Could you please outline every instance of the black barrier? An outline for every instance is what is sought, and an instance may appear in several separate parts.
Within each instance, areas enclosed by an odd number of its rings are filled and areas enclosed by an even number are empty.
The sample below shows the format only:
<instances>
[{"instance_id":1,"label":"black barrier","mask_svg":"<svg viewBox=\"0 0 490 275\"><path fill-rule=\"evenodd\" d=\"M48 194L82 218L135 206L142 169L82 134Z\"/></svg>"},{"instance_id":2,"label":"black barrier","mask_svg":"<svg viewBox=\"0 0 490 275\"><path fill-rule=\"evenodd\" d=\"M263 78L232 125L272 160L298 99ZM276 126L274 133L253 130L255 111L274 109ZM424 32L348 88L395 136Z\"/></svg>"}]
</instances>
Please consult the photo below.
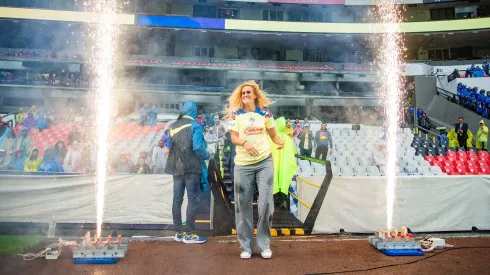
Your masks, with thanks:
<instances>
[{"instance_id":1,"label":"black barrier","mask_svg":"<svg viewBox=\"0 0 490 275\"><path fill-rule=\"evenodd\" d=\"M212 210L213 236L228 236L232 231L234 223L231 214L231 201L221 176L219 160L216 160L216 158L212 158L209 162L208 169L208 180L210 184L213 197L214 206Z\"/></svg>"},{"instance_id":2,"label":"black barrier","mask_svg":"<svg viewBox=\"0 0 490 275\"><path fill-rule=\"evenodd\" d=\"M328 159L325 163L326 171L326 175L321 186L319 191L304 222L304 226L306 229L306 234L309 235L312 233L316 220L320 211L328 190L333 177L331 163Z\"/></svg>"}]
</instances>

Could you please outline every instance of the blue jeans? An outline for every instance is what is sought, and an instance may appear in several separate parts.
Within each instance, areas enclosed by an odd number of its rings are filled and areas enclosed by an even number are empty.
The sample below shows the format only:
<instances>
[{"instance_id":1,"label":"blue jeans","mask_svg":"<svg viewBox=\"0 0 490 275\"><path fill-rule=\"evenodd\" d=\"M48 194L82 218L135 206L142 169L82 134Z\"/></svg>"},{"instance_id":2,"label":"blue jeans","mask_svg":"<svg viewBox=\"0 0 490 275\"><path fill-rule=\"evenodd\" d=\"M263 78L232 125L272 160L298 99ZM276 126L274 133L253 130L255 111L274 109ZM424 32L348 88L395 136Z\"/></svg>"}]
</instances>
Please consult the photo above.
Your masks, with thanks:
<instances>
[{"instance_id":1,"label":"blue jeans","mask_svg":"<svg viewBox=\"0 0 490 275\"><path fill-rule=\"evenodd\" d=\"M182 176L173 176L174 182L174 191L172 211L173 217L173 221L175 229L178 233L184 231L189 232L194 231L195 227L195 222L197 210L199 204L200 184L200 174L186 174ZM186 225L184 229L182 225L181 208L182 208L184 193L187 188L187 195L188 201L186 217Z\"/></svg>"}]
</instances>

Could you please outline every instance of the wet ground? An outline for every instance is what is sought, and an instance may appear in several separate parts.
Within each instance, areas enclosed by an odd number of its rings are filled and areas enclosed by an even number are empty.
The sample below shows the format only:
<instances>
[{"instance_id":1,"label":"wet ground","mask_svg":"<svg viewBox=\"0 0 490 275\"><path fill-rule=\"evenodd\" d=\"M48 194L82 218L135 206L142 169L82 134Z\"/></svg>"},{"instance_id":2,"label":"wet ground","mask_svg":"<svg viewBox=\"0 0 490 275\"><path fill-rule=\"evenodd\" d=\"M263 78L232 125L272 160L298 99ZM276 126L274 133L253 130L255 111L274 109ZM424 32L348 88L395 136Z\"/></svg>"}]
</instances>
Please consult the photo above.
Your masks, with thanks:
<instances>
[{"instance_id":1,"label":"wet ground","mask_svg":"<svg viewBox=\"0 0 490 275\"><path fill-rule=\"evenodd\" d=\"M490 241L490 237L484 237L469 237L447 238L446 242L459 248L446 251L439 255L430 257L440 251L429 253L422 257L391 257L385 256L370 245L366 239L342 239L327 237L292 237L274 238L272 244L273 258L268 260L262 259L259 253L255 253L250 260L240 260L238 245L233 237L209 238L207 244L191 245L162 240L142 241L130 241L128 255L117 264L109 265L73 265L70 251L65 249L60 259L56 260L37 259L32 261L25 261L20 257L5 257L0 260L0 274L92 274L96 275L123 274L234 274L310 274L373 268L393 264L401 265L368 271L348 273L352 274L490 274ZM489 247L468 249L461 247L475 247L484 246ZM422 260L412 264L403 264L421 259Z\"/></svg>"}]
</instances>

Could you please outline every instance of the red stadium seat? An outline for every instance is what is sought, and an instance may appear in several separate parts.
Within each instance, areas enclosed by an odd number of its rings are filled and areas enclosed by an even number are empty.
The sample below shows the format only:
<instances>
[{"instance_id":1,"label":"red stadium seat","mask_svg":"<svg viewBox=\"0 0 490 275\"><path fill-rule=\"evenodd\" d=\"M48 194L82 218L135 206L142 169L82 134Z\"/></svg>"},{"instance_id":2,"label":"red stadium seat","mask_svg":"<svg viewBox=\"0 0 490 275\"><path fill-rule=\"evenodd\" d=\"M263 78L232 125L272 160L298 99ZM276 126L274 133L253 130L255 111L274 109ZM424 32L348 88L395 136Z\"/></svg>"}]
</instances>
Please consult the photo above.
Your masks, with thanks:
<instances>
[{"instance_id":1,"label":"red stadium seat","mask_svg":"<svg viewBox=\"0 0 490 275\"><path fill-rule=\"evenodd\" d=\"M475 163L477 162L472 161L467 161L466 164L467 167L477 167L480 166Z\"/></svg>"},{"instance_id":2,"label":"red stadium seat","mask_svg":"<svg viewBox=\"0 0 490 275\"><path fill-rule=\"evenodd\" d=\"M460 175L471 175L471 173L466 170L466 167L462 166L456 166L455 168L455 172Z\"/></svg>"},{"instance_id":3,"label":"red stadium seat","mask_svg":"<svg viewBox=\"0 0 490 275\"><path fill-rule=\"evenodd\" d=\"M449 166L446 166L441 168L443 172L449 175L457 175L457 174L453 167Z\"/></svg>"},{"instance_id":4,"label":"red stadium seat","mask_svg":"<svg viewBox=\"0 0 490 275\"><path fill-rule=\"evenodd\" d=\"M446 153L446 155L456 155L456 152L448 150Z\"/></svg>"},{"instance_id":5,"label":"red stadium seat","mask_svg":"<svg viewBox=\"0 0 490 275\"><path fill-rule=\"evenodd\" d=\"M435 157L436 160L442 162L443 162L447 159L443 156L438 155L438 156Z\"/></svg>"},{"instance_id":6,"label":"red stadium seat","mask_svg":"<svg viewBox=\"0 0 490 275\"><path fill-rule=\"evenodd\" d=\"M460 167L466 167L465 163L464 162L460 160L456 160L454 163L455 168Z\"/></svg>"},{"instance_id":7,"label":"red stadium seat","mask_svg":"<svg viewBox=\"0 0 490 275\"><path fill-rule=\"evenodd\" d=\"M443 166L446 167L454 167L454 163L452 161L446 160L442 162Z\"/></svg>"},{"instance_id":8,"label":"red stadium seat","mask_svg":"<svg viewBox=\"0 0 490 275\"><path fill-rule=\"evenodd\" d=\"M478 175L480 172L478 168L479 167L474 166L473 167L469 167L467 168L467 172L473 175Z\"/></svg>"},{"instance_id":9,"label":"red stadium seat","mask_svg":"<svg viewBox=\"0 0 490 275\"><path fill-rule=\"evenodd\" d=\"M481 150L481 151L478 152L479 157L480 156L484 156L489 157L489 153L486 151Z\"/></svg>"},{"instance_id":10,"label":"red stadium seat","mask_svg":"<svg viewBox=\"0 0 490 275\"><path fill-rule=\"evenodd\" d=\"M467 157L467 161L475 161L475 163L478 159L478 156L475 154L468 154Z\"/></svg>"},{"instance_id":11,"label":"red stadium seat","mask_svg":"<svg viewBox=\"0 0 490 275\"><path fill-rule=\"evenodd\" d=\"M433 156L425 156L424 159L430 163L432 166L434 161L435 161L435 157Z\"/></svg>"},{"instance_id":12,"label":"red stadium seat","mask_svg":"<svg viewBox=\"0 0 490 275\"><path fill-rule=\"evenodd\" d=\"M446 160L453 162L455 162L457 160L457 156L455 155L450 155L446 157Z\"/></svg>"},{"instance_id":13,"label":"red stadium seat","mask_svg":"<svg viewBox=\"0 0 490 275\"><path fill-rule=\"evenodd\" d=\"M440 161L434 160L432 164L432 166L438 166L442 168L443 166L443 165Z\"/></svg>"},{"instance_id":14,"label":"red stadium seat","mask_svg":"<svg viewBox=\"0 0 490 275\"><path fill-rule=\"evenodd\" d=\"M484 166L480 166L479 169L480 174L482 174L489 175L490 173L490 168L486 165Z\"/></svg>"}]
</instances>

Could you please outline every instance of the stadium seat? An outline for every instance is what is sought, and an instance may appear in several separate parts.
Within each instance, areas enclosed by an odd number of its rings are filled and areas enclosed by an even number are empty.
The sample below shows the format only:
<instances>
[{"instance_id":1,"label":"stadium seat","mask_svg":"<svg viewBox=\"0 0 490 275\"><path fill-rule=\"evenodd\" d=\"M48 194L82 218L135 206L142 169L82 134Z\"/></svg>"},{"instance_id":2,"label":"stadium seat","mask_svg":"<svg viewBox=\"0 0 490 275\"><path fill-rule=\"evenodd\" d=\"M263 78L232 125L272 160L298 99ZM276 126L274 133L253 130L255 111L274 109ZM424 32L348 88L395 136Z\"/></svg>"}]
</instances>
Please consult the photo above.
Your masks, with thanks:
<instances>
[{"instance_id":1,"label":"stadium seat","mask_svg":"<svg viewBox=\"0 0 490 275\"><path fill-rule=\"evenodd\" d=\"M471 167L477 167L480 166L475 163L477 162L472 161L468 161L467 160L466 165L468 168Z\"/></svg>"},{"instance_id":2,"label":"stadium seat","mask_svg":"<svg viewBox=\"0 0 490 275\"><path fill-rule=\"evenodd\" d=\"M481 150L481 151L478 152L478 156L484 156L489 157L489 153L486 151Z\"/></svg>"},{"instance_id":3,"label":"stadium seat","mask_svg":"<svg viewBox=\"0 0 490 275\"><path fill-rule=\"evenodd\" d=\"M447 159L443 156L436 156L435 159L438 161L443 162Z\"/></svg>"},{"instance_id":4,"label":"stadium seat","mask_svg":"<svg viewBox=\"0 0 490 275\"><path fill-rule=\"evenodd\" d=\"M490 174L490 170L488 166L480 166L479 169L480 174L488 175Z\"/></svg>"},{"instance_id":5,"label":"stadium seat","mask_svg":"<svg viewBox=\"0 0 490 275\"><path fill-rule=\"evenodd\" d=\"M425 166L421 166L417 168L417 173L420 175L426 176L428 175L432 175L432 172L430 172L429 167Z\"/></svg>"},{"instance_id":6,"label":"stadium seat","mask_svg":"<svg viewBox=\"0 0 490 275\"><path fill-rule=\"evenodd\" d=\"M461 175L471 175L471 173L467 171L465 166L455 166L455 172Z\"/></svg>"},{"instance_id":7,"label":"stadium seat","mask_svg":"<svg viewBox=\"0 0 490 275\"><path fill-rule=\"evenodd\" d=\"M434 175L443 175L446 173L443 173L442 169L440 167L436 166L433 166L429 168L431 173Z\"/></svg>"},{"instance_id":8,"label":"stadium seat","mask_svg":"<svg viewBox=\"0 0 490 275\"><path fill-rule=\"evenodd\" d=\"M435 160L435 157L433 156L425 156L424 159L432 165Z\"/></svg>"},{"instance_id":9,"label":"stadium seat","mask_svg":"<svg viewBox=\"0 0 490 275\"><path fill-rule=\"evenodd\" d=\"M479 170L478 167L474 166L472 167L468 167L467 170L467 174L477 175L479 174Z\"/></svg>"},{"instance_id":10,"label":"stadium seat","mask_svg":"<svg viewBox=\"0 0 490 275\"><path fill-rule=\"evenodd\" d=\"M405 172L409 175L413 175L417 173L417 168L413 166L409 166L405 167Z\"/></svg>"},{"instance_id":11,"label":"stadium seat","mask_svg":"<svg viewBox=\"0 0 490 275\"><path fill-rule=\"evenodd\" d=\"M442 166L442 171L447 174L450 175L458 175L458 174L454 169L452 166L444 166L443 168Z\"/></svg>"},{"instance_id":12,"label":"stadium seat","mask_svg":"<svg viewBox=\"0 0 490 275\"><path fill-rule=\"evenodd\" d=\"M433 166L443 167L443 165L440 161L434 160L433 164L432 162Z\"/></svg>"}]
</instances>

